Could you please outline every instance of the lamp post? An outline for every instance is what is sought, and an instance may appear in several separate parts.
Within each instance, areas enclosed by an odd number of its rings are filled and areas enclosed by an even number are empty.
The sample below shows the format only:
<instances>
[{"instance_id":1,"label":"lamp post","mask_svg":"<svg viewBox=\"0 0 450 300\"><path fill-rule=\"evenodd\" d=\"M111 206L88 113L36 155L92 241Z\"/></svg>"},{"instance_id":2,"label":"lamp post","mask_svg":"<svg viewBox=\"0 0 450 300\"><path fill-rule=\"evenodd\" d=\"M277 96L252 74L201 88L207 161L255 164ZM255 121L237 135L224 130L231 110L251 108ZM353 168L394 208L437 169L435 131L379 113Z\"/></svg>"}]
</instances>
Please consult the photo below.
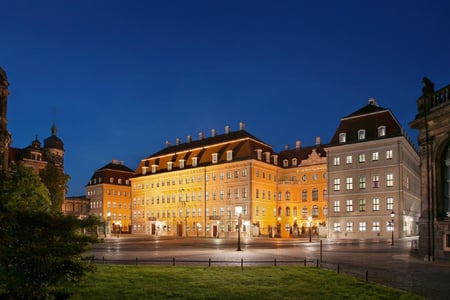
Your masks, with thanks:
<instances>
[{"instance_id":1,"label":"lamp post","mask_svg":"<svg viewBox=\"0 0 450 300\"><path fill-rule=\"evenodd\" d=\"M110 235L111 231L111 223L110 225L111 219L111 212L107 212L107 235Z\"/></svg>"},{"instance_id":2,"label":"lamp post","mask_svg":"<svg viewBox=\"0 0 450 300\"><path fill-rule=\"evenodd\" d=\"M311 242L311 237L312 239L311 235L312 225L312 218L310 215L308 218L308 223L309 231L308 229L309 233L309 242Z\"/></svg>"},{"instance_id":3,"label":"lamp post","mask_svg":"<svg viewBox=\"0 0 450 300\"><path fill-rule=\"evenodd\" d=\"M394 220L395 214L393 210L390 215L391 217L391 244L393 247L394 243Z\"/></svg>"},{"instance_id":4,"label":"lamp post","mask_svg":"<svg viewBox=\"0 0 450 300\"><path fill-rule=\"evenodd\" d=\"M241 218L242 208L241 206L237 206L236 208L235 206L235 211L238 217L238 223L237 228L238 234L237 247L237 251L242 251L240 245L240 236Z\"/></svg>"}]
</instances>

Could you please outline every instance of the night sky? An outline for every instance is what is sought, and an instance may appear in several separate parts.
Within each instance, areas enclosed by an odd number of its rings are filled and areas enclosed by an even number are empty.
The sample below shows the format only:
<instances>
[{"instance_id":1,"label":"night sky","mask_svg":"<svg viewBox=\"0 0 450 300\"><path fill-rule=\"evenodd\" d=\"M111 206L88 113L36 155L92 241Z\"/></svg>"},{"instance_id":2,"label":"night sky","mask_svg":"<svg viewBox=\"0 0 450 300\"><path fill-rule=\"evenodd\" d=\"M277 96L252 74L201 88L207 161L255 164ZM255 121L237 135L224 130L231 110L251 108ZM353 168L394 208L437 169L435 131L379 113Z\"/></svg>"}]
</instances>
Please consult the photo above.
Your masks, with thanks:
<instances>
[{"instance_id":1,"label":"night sky","mask_svg":"<svg viewBox=\"0 0 450 300\"><path fill-rule=\"evenodd\" d=\"M417 135L407 124L415 118L417 98L421 95L421 80L425 75L434 82L437 89L450 84L450 1L187 1L99 1L89 0L67 1L1 1L0 6L1 19L0 46L0 65L7 73L10 86L8 109L8 128L13 137L12 147L23 148L31 144L36 135L41 142L51 134L52 122L56 123L59 137L65 142L65 172L71 176L68 196L84 195L86 185L94 171L114 159L123 160L128 167L135 169L140 160L165 147L166 139L174 145L176 137L185 142L188 134L197 140L200 130L208 137L214 127L220 135L228 124L232 131L238 130L240 121L246 123L246 130L279 151L287 144L294 148L296 140L301 140L303 145L314 145L316 135L321 137L323 143L328 143L342 118L367 104L368 98L375 98L379 105L390 109L415 142Z\"/></svg>"}]
</instances>

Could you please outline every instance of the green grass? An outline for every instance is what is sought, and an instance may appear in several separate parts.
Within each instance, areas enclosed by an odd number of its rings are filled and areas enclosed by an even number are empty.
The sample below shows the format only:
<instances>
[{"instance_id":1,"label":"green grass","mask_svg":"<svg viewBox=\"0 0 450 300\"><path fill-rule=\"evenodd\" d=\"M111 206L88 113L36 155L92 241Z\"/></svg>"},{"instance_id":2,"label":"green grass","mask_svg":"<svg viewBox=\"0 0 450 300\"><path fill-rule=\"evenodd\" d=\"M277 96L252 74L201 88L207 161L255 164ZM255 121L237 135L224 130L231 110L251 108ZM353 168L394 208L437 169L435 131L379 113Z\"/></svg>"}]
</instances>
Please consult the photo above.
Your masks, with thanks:
<instances>
[{"instance_id":1,"label":"green grass","mask_svg":"<svg viewBox=\"0 0 450 300\"><path fill-rule=\"evenodd\" d=\"M374 284L343 274L338 274L328 270L305 267L250 267L242 269L238 267L191 267L121 266L99 265L94 273L89 274L78 286L66 287L60 290L72 294L71 299L220 299L314 299L422 299L421 297L391 288Z\"/></svg>"}]
</instances>

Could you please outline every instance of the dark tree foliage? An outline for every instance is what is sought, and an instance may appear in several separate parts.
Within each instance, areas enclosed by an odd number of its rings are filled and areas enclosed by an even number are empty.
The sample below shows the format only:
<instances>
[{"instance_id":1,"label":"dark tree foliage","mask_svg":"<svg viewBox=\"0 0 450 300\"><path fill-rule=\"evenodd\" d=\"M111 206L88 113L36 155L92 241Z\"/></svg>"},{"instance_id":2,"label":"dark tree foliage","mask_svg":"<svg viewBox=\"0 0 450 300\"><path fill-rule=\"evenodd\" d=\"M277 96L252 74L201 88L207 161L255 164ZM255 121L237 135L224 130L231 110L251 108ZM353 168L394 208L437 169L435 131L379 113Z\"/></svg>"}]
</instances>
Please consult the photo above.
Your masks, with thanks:
<instances>
[{"instance_id":1,"label":"dark tree foliage","mask_svg":"<svg viewBox=\"0 0 450 300\"><path fill-rule=\"evenodd\" d=\"M99 221L94 217L80 220L72 216L66 216L51 209L51 204L48 198L48 193L39 178L21 167L14 167L11 174L0 174L0 290L7 294L8 299L52 299L51 288L62 283L75 282L90 270L90 266L84 255L90 243L97 240L82 234L83 228L95 226Z\"/></svg>"},{"instance_id":2,"label":"dark tree foliage","mask_svg":"<svg viewBox=\"0 0 450 300\"><path fill-rule=\"evenodd\" d=\"M52 203L52 208L57 211L60 211L63 202L68 188L67 184L70 178L70 176L64 173L63 170L55 166L53 163L49 162L44 169L39 171L39 175L42 181L47 188L50 194L50 199Z\"/></svg>"}]
</instances>

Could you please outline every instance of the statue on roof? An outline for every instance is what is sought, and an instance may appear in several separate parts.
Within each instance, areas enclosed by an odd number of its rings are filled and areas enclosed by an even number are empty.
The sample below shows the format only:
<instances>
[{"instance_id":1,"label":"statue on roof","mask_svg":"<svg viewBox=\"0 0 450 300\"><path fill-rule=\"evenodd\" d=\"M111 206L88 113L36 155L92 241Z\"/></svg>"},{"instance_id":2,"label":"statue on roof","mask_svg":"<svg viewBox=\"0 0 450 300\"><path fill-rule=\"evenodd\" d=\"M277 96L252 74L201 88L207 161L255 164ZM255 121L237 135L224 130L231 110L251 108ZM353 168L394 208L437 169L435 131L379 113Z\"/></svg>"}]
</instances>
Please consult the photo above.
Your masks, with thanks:
<instances>
[{"instance_id":1,"label":"statue on roof","mask_svg":"<svg viewBox=\"0 0 450 300\"><path fill-rule=\"evenodd\" d=\"M426 77L423 77L422 81L423 87L422 89L423 95L427 95L435 93L434 92L434 83Z\"/></svg>"}]
</instances>

